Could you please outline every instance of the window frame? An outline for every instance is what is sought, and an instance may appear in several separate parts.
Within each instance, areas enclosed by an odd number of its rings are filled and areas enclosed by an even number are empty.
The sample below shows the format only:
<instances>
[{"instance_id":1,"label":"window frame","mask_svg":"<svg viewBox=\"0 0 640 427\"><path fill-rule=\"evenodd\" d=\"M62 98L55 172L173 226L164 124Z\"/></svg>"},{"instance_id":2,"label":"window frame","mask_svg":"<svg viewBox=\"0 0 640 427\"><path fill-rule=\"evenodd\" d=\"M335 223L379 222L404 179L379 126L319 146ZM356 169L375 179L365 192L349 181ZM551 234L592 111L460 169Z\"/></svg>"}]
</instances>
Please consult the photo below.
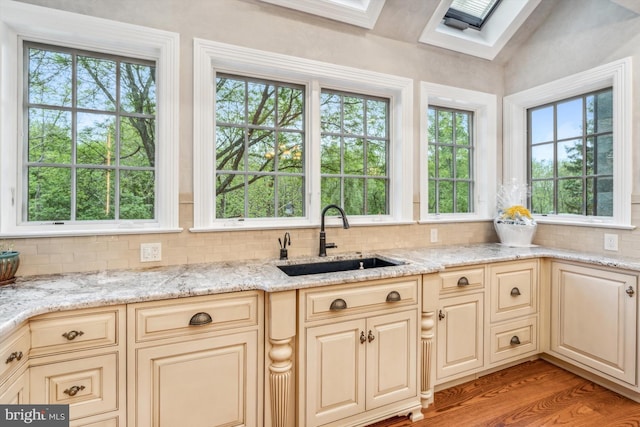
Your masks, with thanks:
<instances>
[{"instance_id":1,"label":"window frame","mask_svg":"<svg viewBox=\"0 0 640 427\"><path fill-rule=\"evenodd\" d=\"M179 87L175 82L179 81L179 34L128 24L7 0L0 0L0 27L3 56L0 62L2 104L0 112L1 133L0 138L0 204L14 207L0 211L0 235L14 237L61 236L107 234L130 234L168 232L179 232L178 218L179 112ZM23 110L23 41L54 45L152 61L156 63L157 81L156 85L158 103L156 113L157 124L156 205L156 218L149 221L135 221L123 220L105 223L98 222L63 224L46 223L37 225L22 222L22 209L27 208L21 193L22 184Z\"/></svg>"},{"instance_id":2,"label":"window frame","mask_svg":"<svg viewBox=\"0 0 640 427\"><path fill-rule=\"evenodd\" d=\"M579 215L534 215L535 220L540 223L632 229L631 218L632 162L632 59L628 57L544 84L504 97L503 104L503 182L527 182L528 159L527 150L527 110L531 108L611 87L613 94L613 116L614 176L613 217L609 220L602 217L594 217Z\"/></svg>"},{"instance_id":3,"label":"window frame","mask_svg":"<svg viewBox=\"0 0 640 427\"><path fill-rule=\"evenodd\" d=\"M421 82L420 135L420 223L478 221L492 220L494 216L496 203L497 161L497 96L493 94L426 82ZM474 142L474 151L472 168L474 195L473 200L474 212L466 213L453 213L435 214L429 213L428 162L428 110L430 105L437 107L473 112L473 121L472 138Z\"/></svg>"},{"instance_id":4,"label":"window frame","mask_svg":"<svg viewBox=\"0 0 640 427\"><path fill-rule=\"evenodd\" d=\"M412 223L412 147L413 83L412 79L254 49L194 38L194 159L194 223L190 230L196 232L278 228L315 227L320 224L321 205L320 198L320 93L323 88L390 98L390 131L392 145L390 153L390 214L382 216L349 216L350 225L374 225ZM214 194L215 152L215 92L214 84L217 72L261 78L306 86L306 97L305 167L306 173L305 182L306 216L292 219L275 218L243 220L215 220L215 199ZM328 219L327 224L333 223L335 219Z\"/></svg>"}]
</instances>

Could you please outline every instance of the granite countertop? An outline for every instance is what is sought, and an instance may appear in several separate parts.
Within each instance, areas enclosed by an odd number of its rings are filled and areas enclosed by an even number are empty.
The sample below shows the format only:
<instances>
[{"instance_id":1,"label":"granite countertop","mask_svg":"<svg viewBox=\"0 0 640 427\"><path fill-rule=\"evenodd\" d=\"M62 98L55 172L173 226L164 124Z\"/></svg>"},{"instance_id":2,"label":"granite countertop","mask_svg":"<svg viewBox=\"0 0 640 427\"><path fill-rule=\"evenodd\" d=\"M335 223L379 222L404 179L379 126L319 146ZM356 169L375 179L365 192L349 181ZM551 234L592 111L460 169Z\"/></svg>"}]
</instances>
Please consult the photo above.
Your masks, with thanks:
<instances>
[{"instance_id":1,"label":"granite countertop","mask_svg":"<svg viewBox=\"0 0 640 427\"><path fill-rule=\"evenodd\" d=\"M475 245L383 250L372 253L355 253L332 256L322 259L318 257L294 258L287 261L271 260L255 260L161 267L133 270L120 270L18 278L15 284L0 287L0 336L11 331L22 322L35 315L57 311L174 298L249 290L260 290L272 292L407 276L435 272L452 267L521 259L550 257L636 271L640 271L640 260L575 252L542 247L513 248L497 244L477 244ZM277 268L278 265L337 260L356 256L368 257L373 255L404 262L402 265L373 269L290 277Z\"/></svg>"}]
</instances>

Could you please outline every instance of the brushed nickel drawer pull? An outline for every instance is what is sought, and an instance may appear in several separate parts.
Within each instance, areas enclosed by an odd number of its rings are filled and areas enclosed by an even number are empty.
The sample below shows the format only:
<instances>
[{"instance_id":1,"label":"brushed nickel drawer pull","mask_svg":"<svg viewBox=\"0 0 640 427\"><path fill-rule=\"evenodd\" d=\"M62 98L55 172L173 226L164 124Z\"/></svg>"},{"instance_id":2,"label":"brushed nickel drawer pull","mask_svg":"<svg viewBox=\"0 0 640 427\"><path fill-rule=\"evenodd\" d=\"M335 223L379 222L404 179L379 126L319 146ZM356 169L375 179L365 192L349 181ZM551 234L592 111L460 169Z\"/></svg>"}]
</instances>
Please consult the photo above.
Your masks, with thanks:
<instances>
[{"instance_id":1,"label":"brushed nickel drawer pull","mask_svg":"<svg viewBox=\"0 0 640 427\"><path fill-rule=\"evenodd\" d=\"M387 295L386 300L386 302L396 302L401 301L401 295L396 291L392 291Z\"/></svg>"},{"instance_id":2,"label":"brushed nickel drawer pull","mask_svg":"<svg viewBox=\"0 0 640 427\"><path fill-rule=\"evenodd\" d=\"M340 298L338 298L333 301L330 306L330 310L332 311L336 311L343 310L347 308L347 304L345 300Z\"/></svg>"},{"instance_id":3,"label":"brushed nickel drawer pull","mask_svg":"<svg viewBox=\"0 0 640 427\"><path fill-rule=\"evenodd\" d=\"M366 340L365 334L364 331L361 331L360 338L360 343L363 344Z\"/></svg>"},{"instance_id":4,"label":"brushed nickel drawer pull","mask_svg":"<svg viewBox=\"0 0 640 427\"><path fill-rule=\"evenodd\" d=\"M189 322L189 325L194 326L201 326L206 325L212 323L212 318L208 313L204 312L198 312L192 316Z\"/></svg>"},{"instance_id":5,"label":"brushed nickel drawer pull","mask_svg":"<svg viewBox=\"0 0 640 427\"><path fill-rule=\"evenodd\" d=\"M76 395L79 391L81 391L85 389L85 386L81 385L79 386L73 386L70 388L63 391L63 393L64 393L72 397Z\"/></svg>"},{"instance_id":6,"label":"brushed nickel drawer pull","mask_svg":"<svg viewBox=\"0 0 640 427\"><path fill-rule=\"evenodd\" d=\"M70 341L74 340L76 337L84 335L84 333L85 332L81 331L71 330L73 331L66 332L61 335Z\"/></svg>"},{"instance_id":7,"label":"brushed nickel drawer pull","mask_svg":"<svg viewBox=\"0 0 640 427\"><path fill-rule=\"evenodd\" d=\"M629 297L633 297L635 293L635 292L632 286L628 286L630 287L625 291L629 296Z\"/></svg>"},{"instance_id":8,"label":"brushed nickel drawer pull","mask_svg":"<svg viewBox=\"0 0 640 427\"><path fill-rule=\"evenodd\" d=\"M516 296L520 296L521 294L520 290L516 287L515 287L511 290L510 295L515 297Z\"/></svg>"},{"instance_id":9,"label":"brushed nickel drawer pull","mask_svg":"<svg viewBox=\"0 0 640 427\"><path fill-rule=\"evenodd\" d=\"M368 342L373 342L371 341L375 340L375 336L373 334L371 330L369 330L367 338L368 340Z\"/></svg>"},{"instance_id":10,"label":"brushed nickel drawer pull","mask_svg":"<svg viewBox=\"0 0 640 427\"><path fill-rule=\"evenodd\" d=\"M22 359L23 355L24 354L20 351L16 351L18 352L12 352L6 360L6 364L8 364L14 361L19 361Z\"/></svg>"},{"instance_id":11,"label":"brushed nickel drawer pull","mask_svg":"<svg viewBox=\"0 0 640 427\"><path fill-rule=\"evenodd\" d=\"M510 344L513 345L520 345L521 343L518 337L519 336L513 336L510 341Z\"/></svg>"},{"instance_id":12,"label":"brushed nickel drawer pull","mask_svg":"<svg viewBox=\"0 0 640 427\"><path fill-rule=\"evenodd\" d=\"M462 287L468 286L469 284L469 283L468 279L464 276L460 277L457 283L457 286Z\"/></svg>"}]
</instances>

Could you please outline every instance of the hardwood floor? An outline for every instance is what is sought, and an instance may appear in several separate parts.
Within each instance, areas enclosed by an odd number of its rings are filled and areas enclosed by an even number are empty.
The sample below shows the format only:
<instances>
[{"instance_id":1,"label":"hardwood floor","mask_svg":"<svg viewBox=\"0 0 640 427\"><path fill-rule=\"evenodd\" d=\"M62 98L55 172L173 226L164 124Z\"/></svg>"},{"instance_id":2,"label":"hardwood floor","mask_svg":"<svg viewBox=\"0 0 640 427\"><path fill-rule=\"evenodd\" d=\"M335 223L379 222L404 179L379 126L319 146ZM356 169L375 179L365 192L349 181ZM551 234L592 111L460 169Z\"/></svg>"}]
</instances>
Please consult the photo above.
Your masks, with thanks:
<instances>
[{"instance_id":1,"label":"hardwood floor","mask_svg":"<svg viewBox=\"0 0 640 427\"><path fill-rule=\"evenodd\" d=\"M410 426L414 427L439 426L473 427L478 426L587 426L591 427L616 426L640 426L640 404L626 398L542 360L530 361L436 393L434 405L423 411L425 419L412 424L407 418L394 418L371 425L377 427L391 427Z\"/></svg>"}]
</instances>

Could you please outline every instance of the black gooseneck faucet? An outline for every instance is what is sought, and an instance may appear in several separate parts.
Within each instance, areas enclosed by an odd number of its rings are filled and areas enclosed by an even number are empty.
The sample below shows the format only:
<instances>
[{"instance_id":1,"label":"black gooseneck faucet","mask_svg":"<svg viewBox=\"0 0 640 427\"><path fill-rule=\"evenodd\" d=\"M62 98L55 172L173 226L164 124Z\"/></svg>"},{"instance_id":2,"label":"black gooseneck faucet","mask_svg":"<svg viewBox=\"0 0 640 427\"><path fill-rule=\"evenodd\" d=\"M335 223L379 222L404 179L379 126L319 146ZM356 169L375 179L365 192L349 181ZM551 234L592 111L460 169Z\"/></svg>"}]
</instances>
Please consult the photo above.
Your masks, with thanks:
<instances>
[{"instance_id":1,"label":"black gooseneck faucet","mask_svg":"<svg viewBox=\"0 0 640 427\"><path fill-rule=\"evenodd\" d=\"M325 222L325 215L327 211L332 208L337 209L340 213L343 223L343 228L348 230L349 226L346 214L340 206L333 204L328 205L322 210L321 219L320 241L319 248L319 257L326 257L326 248L335 248L338 246L334 243L326 243Z\"/></svg>"}]
</instances>

